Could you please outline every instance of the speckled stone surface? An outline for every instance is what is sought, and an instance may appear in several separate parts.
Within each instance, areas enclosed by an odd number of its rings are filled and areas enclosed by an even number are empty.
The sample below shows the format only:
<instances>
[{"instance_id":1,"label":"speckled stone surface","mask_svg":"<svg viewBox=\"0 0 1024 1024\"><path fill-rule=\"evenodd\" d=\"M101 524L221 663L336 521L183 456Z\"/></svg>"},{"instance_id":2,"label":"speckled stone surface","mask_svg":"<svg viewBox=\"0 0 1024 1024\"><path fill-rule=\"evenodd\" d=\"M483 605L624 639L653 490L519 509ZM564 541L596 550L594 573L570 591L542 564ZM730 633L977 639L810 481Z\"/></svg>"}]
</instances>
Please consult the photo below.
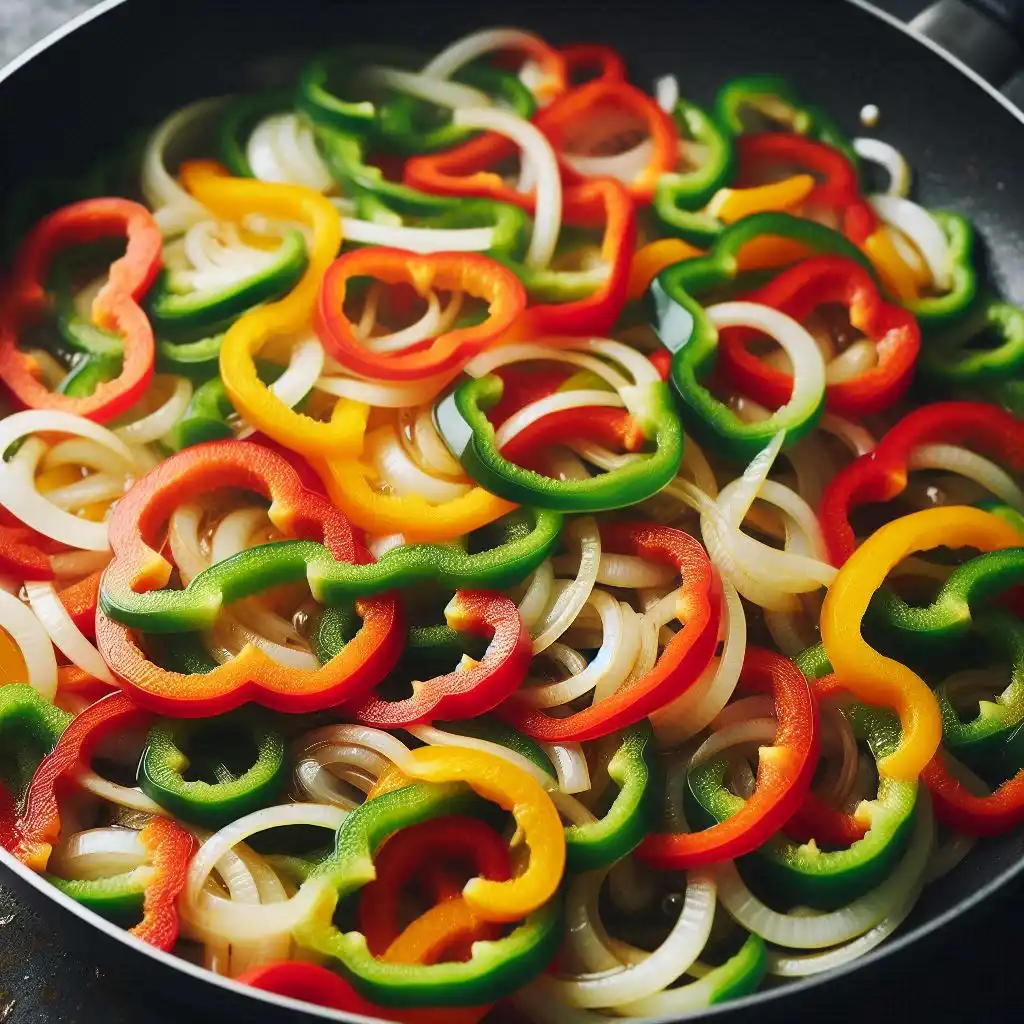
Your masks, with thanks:
<instances>
[{"instance_id":1,"label":"speckled stone surface","mask_svg":"<svg viewBox=\"0 0 1024 1024\"><path fill-rule=\"evenodd\" d=\"M0 65L5 64L34 43L75 16L92 6L87 0L0 0Z\"/></svg>"}]
</instances>

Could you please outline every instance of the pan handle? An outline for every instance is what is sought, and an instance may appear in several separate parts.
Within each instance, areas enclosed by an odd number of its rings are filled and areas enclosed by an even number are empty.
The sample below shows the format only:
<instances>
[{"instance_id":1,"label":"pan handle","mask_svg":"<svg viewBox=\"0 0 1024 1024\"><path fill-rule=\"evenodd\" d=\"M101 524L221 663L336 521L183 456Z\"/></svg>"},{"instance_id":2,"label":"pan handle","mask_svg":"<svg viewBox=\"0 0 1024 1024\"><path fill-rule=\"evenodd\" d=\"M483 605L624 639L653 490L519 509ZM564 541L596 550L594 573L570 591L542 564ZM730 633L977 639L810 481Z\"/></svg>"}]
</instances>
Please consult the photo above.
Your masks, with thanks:
<instances>
[{"instance_id":1,"label":"pan handle","mask_svg":"<svg viewBox=\"0 0 1024 1024\"><path fill-rule=\"evenodd\" d=\"M909 22L912 28L941 46L1002 91L1016 106L1024 108L1024 0L938 0Z\"/></svg>"}]
</instances>

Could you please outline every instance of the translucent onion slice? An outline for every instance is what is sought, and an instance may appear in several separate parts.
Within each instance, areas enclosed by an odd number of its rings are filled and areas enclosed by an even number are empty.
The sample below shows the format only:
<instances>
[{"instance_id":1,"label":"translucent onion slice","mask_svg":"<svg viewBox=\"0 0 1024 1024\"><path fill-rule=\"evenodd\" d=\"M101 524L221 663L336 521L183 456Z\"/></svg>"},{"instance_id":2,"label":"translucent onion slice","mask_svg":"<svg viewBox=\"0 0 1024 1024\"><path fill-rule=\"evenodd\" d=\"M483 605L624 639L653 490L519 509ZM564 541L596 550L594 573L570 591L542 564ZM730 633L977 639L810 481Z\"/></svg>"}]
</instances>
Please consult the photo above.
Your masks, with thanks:
<instances>
[{"instance_id":1,"label":"translucent onion slice","mask_svg":"<svg viewBox=\"0 0 1024 1024\"><path fill-rule=\"evenodd\" d=\"M310 336L300 341L291 348L288 368L270 387L271 392L284 404L293 409L311 389L322 374L325 356L324 349L318 338Z\"/></svg>"},{"instance_id":2,"label":"translucent onion slice","mask_svg":"<svg viewBox=\"0 0 1024 1024\"><path fill-rule=\"evenodd\" d=\"M574 389L550 395L529 404L512 414L495 433L495 444L500 449L530 425L551 414L576 408L593 407L623 408L624 403L617 394L605 391L582 389Z\"/></svg>"},{"instance_id":3,"label":"translucent onion slice","mask_svg":"<svg viewBox=\"0 0 1024 1024\"><path fill-rule=\"evenodd\" d=\"M30 581L25 583L25 591L33 612L46 631L55 646L74 664L95 678L114 686L116 681L97 649L82 633L60 600L52 582Z\"/></svg>"},{"instance_id":4,"label":"translucent onion slice","mask_svg":"<svg viewBox=\"0 0 1024 1024\"><path fill-rule=\"evenodd\" d=\"M363 340L366 347L377 353L398 352L435 337L440 333L441 308L437 293L431 290L427 297L427 305L425 311L419 320L400 330L383 335L374 336L367 334Z\"/></svg>"},{"instance_id":5,"label":"translucent onion slice","mask_svg":"<svg viewBox=\"0 0 1024 1024\"><path fill-rule=\"evenodd\" d=\"M80 578L102 569L109 563L112 554L109 550L104 552L83 551L63 552L51 556L50 563L55 575L59 579Z\"/></svg>"},{"instance_id":6,"label":"translucent onion slice","mask_svg":"<svg viewBox=\"0 0 1024 1024\"><path fill-rule=\"evenodd\" d=\"M54 848L47 868L61 878L70 879L96 880L132 871L147 864L148 854L136 830L112 826L85 830L69 836Z\"/></svg>"},{"instance_id":7,"label":"translucent onion slice","mask_svg":"<svg viewBox=\"0 0 1024 1024\"><path fill-rule=\"evenodd\" d=\"M991 460L959 446L940 444L920 446L911 453L909 464L910 470L931 469L947 471L972 480L1018 511L1024 513L1024 493L1012 476Z\"/></svg>"},{"instance_id":8,"label":"translucent onion slice","mask_svg":"<svg viewBox=\"0 0 1024 1024\"><path fill-rule=\"evenodd\" d=\"M531 632L534 654L540 653L558 639L572 623L587 602L594 587L601 556L601 543L599 530L594 519L588 516L574 521L566 532L579 542L581 551L579 568L576 579L557 597L540 622Z\"/></svg>"},{"instance_id":9,"label":"translucent onion slice","mask_svg":"<svg viewBox=\"0 0 1024 1024\"><path fill-rule=\"evenodd\" d=\"M930 855L934 839L934 828L930 800L926 792L921 788L912 840L903 858L887 879L874 889L849 905L833 912L811 917L781 914L770 909L751 893L731 862L720 865L718 870L719 898L730 915L745 928L780 946L801 949L820 949L846 942L869 931L904 904L918 885Z\"/></svg>"},{"instance_id":10,"label":"translucent onion slice","mask_svg":"<svg viewBox=\"0 0 1024 1024\"><path fill-rule=\"evenodd\" d=\"M46 630L32 610L24 605L17 597L4 590L0 590L0 627L7 632L20 651L26 666L28 684L46 700L52 702L57 692L57 665L52 644Z\"/></svg>"},{"instance_id":11,"label":"translucent onion slice","mask_svg":"<svg viewBox=\"0 0 1024 1024\"><path fill-rule=\"evenodd\" d=\"M166 152L172 141L187 135L217 112L225 101L220 98L211 98L191 104L173 114L160 124L149 139L143 156L141 178L142 192L165 236L179 234L196 222L210 217L210 212L184 189L166 168Z\"/></svg>"},{"instance_id":12,"label":"translucent onion slice","mask_svg":"<svg viewBox=\"0 0 1024 1024\"><path fill-rule=\"evenodd\" d=\"M418 410L410 410L414 414L410 425L404 413L399 419L407 429L416 460L426 472L459 480L465 479L464 471L458 461L452 456L440 435L434 421L432 407L426 406Z\"/></svg>"},{"instance_id":13,"label":"translucent onion slice","mask_svg":"<svg viewBox=\"0 0 1024 1024\"><path fill-rule=\"evenodd\" d=\"M602 360L576 350L569 344L556 348L529 342L498 346L476 356L465 368L465 373L472 377L482 377L505 365L535 360L541 360L565 363L593 373L606 382L613 390L620 392L629 386L629 380Z\"/></svg>"},{"instance_id":14,"label":"translucent onion slice","mask_svg":"<svg viewBox=\"0 0 1024 1024\"><path fill-rule=\"evenodd\" d=\"M84 437L72 437L54 444L47 450L40 462L40 469L47 470L65 466L82 467L113 476L125 476L132 473L135 467L134 461L102 444ZM119 436L117 430L114 435Z\"/></svg>"},{"instance_id":15,"label":"translucent onion slice","mask_svg":"<svg viewBox=\"0 0 1024 1024\"><path fill-rule=\"evenodd\" d=\"M436 105L456 109L470 107L486 108L492 105L490 96L482 91L460 83L447 80L447 76L441 76L427 72L417 73L389 67L369 66L359 72L358 79L368 86L382 87L407 94Z\"/></svg>"},{"instance_id":16,"label":"translucent onion slice","mask_svg":"<svg viewBox=\"0 0 1024 1024\"><path fill-rule=\"evenodd\" d=\"M371 433L367 439L365 458L376 474L379 480L387 484L394 493L402 496L419 495L429 502L440 504L460 498L469 493L473 484L441 479L424 472L408 455L394 429L386 428Z\"/></svg>"},{"instance_id":17,"label":"translucent onion slice","mask_svg":"<svg viewBox=\"0 0 1024 1024\"><path fill-rule=\"evenodd\" d=\"M453 124L490 130L507 137L517 143L522 151L524 160L529 161L536 171L535 205L533 234L525 257L525 264L532 268L543 268L549 266L554 255L561 227L562 213L562 185L556 157L549 141L534 125L511 112L488 107L458 109L453 116ZM428 70L436 61L425 69L425 74L433 73Z\"/></svg>"},{"instance_id":18,"label":"translucent onion slice","mask_svg":"<svg viewBox=\"0 0 1024 1024\"><path fill-rule=\"evenodd\" d=\"M432 401L457 375L448 373L408 383L395 383L369 380L346 375L335 376L332 372L318 378L314 385L316 389L337 397L383 408L403 408L422 405Z\"/></svg>"},{"instance_id":19,"label":"translucent onion slice","mask_svg":"<svg viewBox=\"0 0 1024 1024\"><path fill-rule=\"evenodd\" d=\"M562 161L580 174L587 177L611 177L626 185L633 183L636 179L650 164L654 149L652 141L647 137L635 146L618 154L598 156L562 152L559 154Z\"/></svg>"},{"instance_id":20,"label":"translucent onion slice","mask_svg":"<svg viewBox=\"0 0 1024 1024\"><path fill-rule=\"evenodd\" d=\"M192 398L193 386L187 378L178 376L164 379L173 380L173 389L166 401L155 411L124 426L115 429L114 434L127 444L138 445L147 444L160 438L169 432L185 413ZM154 379L154 383L158 383L159 375Z\"/></svg>"},{"instance_id":21,"label":"translucent onion slice","mask_svg":"<svg viewBox=\"0 0 1024 1024\"><path fill-rule=\"evenodd\" d=\"M912 181L912 173L910 165L902 153L889 143L876 138L854 138L853 147L856 153L861 159L882 166L888 175L888 186L885 194L905 199L909 194Z\"/></svg>"},{"instance_id":22,"label":"translucent onion slice","mask_svg":"<svg viewBox=\"0 0 1024 1024\"><path fill-rule=\"evenodd\" d=\"M947 293L953 287L953 263L948 240L943 230L928 210L906 198L889 194L868 196L869 201L882 221L902 232L914 245L923 259L932 277L935 288L940 293Z\"/></svg>"},{"instance_id":23,"label":"translucent onion slice","mask_svg":"<svg viewBox=\"0 0 1024 1024\"><path fill-rule=\"evenodd\" d=\"M333 190L334 181L316 146L315 136L311 125L295 112L272 115L259 122L253 130L246 144L246 155L254 176L263 181L295 184L323 193Z\"/></svg>"},{"instance_id":24,"label":"translucent onion slice","mask_svg":"<svg viewBox=\"0 0 1024 1024\"><path fill-rule=\"evenodd\" d=\"M369 245L376 245L400 248L420 254L430 254L440 252L485 252L491 250L495 243L495 229L490 227L448 228L430 228L401 225L382 224L346 216L342 220L343 233L346 241Z\"/></svg>"},{"instance_id":25,"label":"translucent onion slice","mask_svg":"<svg viewBox=\"0 0 1024 1024\"><path fill-rule=\"evenodd\" d=\"M74 770L73 776L76 784L82 789L108 803L143 813L161 816L166 816L167 812L138 788L124 786L106 779L88 767L80 767Z\"/></svg>"},{"instance_id":26,"label":"translucent onion slice","mask_svg":"<svg viewBox=\"0 0 1024 1024\"><path fill-rule=\"evenodd\" d=\"M826 384L836 385L853 379L876 367L879 362L879 354L876 344L869 339L861 339L848 346L845 350L828 361L826 367Z\"/></svg>"},{"instance_id":27,"label":"translucent onion slice","mask_svg":"<svg viewBox=\"0 0 1024 1024\"><path fill-rule=\"evenodd\" d=\"M47 501L65 512L84 507L91 504L108 503L121 496L126 488L124 477L114 477L101 473L93 473L73 483L48 491L45 496Z\"/></svg>"},{"instance_id":28,"label":"translucent onion slice","mask_svg":"<svg viewBox=\"0 0 1024 1024\"><path fill-rule=\"evenodd\" d=\"M554 580L554 574L551 559L546 559L537 569L530 578L526 591L518 605L520 616L526 629L531 632L550 603Z\"/></svg>"},{"instance_id":29,"label":"translucent onion slice","mask_svg":"<svg viewBox=\"0 0 1024 1024\"><path fill-rule=\"evenodd\" d=\"M199 538L199 529L204 513L202 507L196 502L188 502L177 507L171 515L168 530L168 541L173 559L183 583L187 586L190 581L209 566L210 560L202 549Z\"/></svg>"},{"instance_id":30,"label":"translucent onion slice","mask_svg":"<svg viewBox=\"0 0 1024 1024\"><path fill-rule=\"evenodd\" d=\"M556 771L559 789L562 793L571 794L588 791L591 787L591 782L588 763L580 743L568 742L552 743L538 742L548 757Z\"/></svg>"},{"instance_id":31,"label":"translucent onion slice","mask_svg":"<svg viewBox=\"0 0 1024 1024\"><path fill-rule=\"evenodd\" d=\"M495 28L481 30L467 35L453 43L432 58L422 69L422 75L442 79L450 78L459 70L485 54L508 50L528 52L547 49L547 45L538 35L514 28Z\"/></svg>"}]
</instances>

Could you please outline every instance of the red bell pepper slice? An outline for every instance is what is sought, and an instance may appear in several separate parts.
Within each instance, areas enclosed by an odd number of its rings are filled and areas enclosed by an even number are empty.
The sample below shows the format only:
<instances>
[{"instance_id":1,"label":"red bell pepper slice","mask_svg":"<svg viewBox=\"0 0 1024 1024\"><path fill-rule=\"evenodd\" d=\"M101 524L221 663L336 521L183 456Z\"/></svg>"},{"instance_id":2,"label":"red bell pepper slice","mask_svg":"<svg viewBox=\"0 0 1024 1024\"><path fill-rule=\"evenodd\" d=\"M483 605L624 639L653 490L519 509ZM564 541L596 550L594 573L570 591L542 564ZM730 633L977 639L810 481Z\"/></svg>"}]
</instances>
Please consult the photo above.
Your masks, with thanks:
<instances>
[{"instance_id":1,"label":"red bell pepper slice","mask_svg":"<svg viewBox=\"0 0 1024 1024\"><path fill-rule=\"evenodd\" d=\"M329 1008L379 1019L396 1021L400 1024L475 1024L491 1007L473 1008L458 1007L448 1008L403 1009L378 1006L361 997L345 980L325 967L302 961L283 961L254 967L238 977L237 981L263 991Z\"/></svg>"},{"instance_id":2,"label":"red bell pepper slice","mask_svg":"<svg viewBox=\"0 0 1024 1024\"><path fill-rule=\"evenodd\" d=\"M561 53L567 64L568 76L571 86L591 81L623 81L626 77L625 62L618 52L608 46L601 44L577 44L560 49Z\"/></svg>"},{"instance_id":3,"label":"red bell pepper slice","mask_svg":"<svg viewBox=\"0 0 1024 1024\"><path fill-rule=\"evenodd\" d=\"M236 441L217 441L187 449L164 461L134 485L117 506L110 522L110 541L114 556L102 578L102 590L139 593L167 585L172 566L158 551L167 521L185 494L191 499L230 486L253 491L271 500L270 519L286 536L322 542L338 561L364 561L368 556L356 545L347 518L325 498L304 488L290 463L265 447ZM383 595L356 603L364 626L338 655L316 672L292 669L272 661L249 646L239 656L207 673L187 675L160 668L146 657L130 629L98 612L96 634L100 651L125 688L144 706L180 717L203 717L228 710L250 699L288 713L310 711L363 697L394 667L401 652L404 630L399 605L393 595Z\"/></svg>"},{"instance_id":4,"label":"red bell pepper slice","mask_svg":"<svg viewBox=\"0 0 1024 1024\"><path fill-rule=\"evenodd\" d=\"M403 700L391 701L372 695L364 702L351 708L351 714L362 723L385 729L395 729L431 720L472 718L490 711L516 690L524 678L532 659L532 646L515 603L503 595L484 591L458 591L446 610L447 623L454 629L492 637L485 656L477 665L413 684L413 695Z\"/></svg>"},{"instance_id":5,"label":"red bell pepper slice","mask_svg":"<svg viewBox=\"0 0 1024 1024\"><path fill-rule=\"evenodd\" d=\"M694 683L708 665L717 644L721 604L714 592L714 578L707 554L696 540L680 530L641 522L603 523L600 532L604 551L633 555L669 565L678 570L682 580L677 616L685 625L664 649L651 671L641 678L627 681L613 694L586 709L558 719L525 704L514 695L496 710L499 715L521 732L544 742L582 741L599 738L635 723L680 695Z\"/></svg>"},{"instance_id":6,"label":"red bell pepper slice","mask_svg":"<svg viewBox=\"0 0 1024 1024\"><path fill-rule=\"evenodd\" d=\"M862 196L856 169L842 153L830 146L799 134L782 132L765 132L742 135L736 141L739 166L738 185L744 187L762 182L764 171L779 167L784 168L787 175L800 171L811 173L821 181L806 199L807 207L835 211L843 233L859 247L877 229L878 221L873 209Z\"/></svg>"},{"instance_id":7,"label":"red bell pepper slice","mask_svg":"<svg viewBox=\"0 0 1024 1024\"><path fill-rule=\"evenodd\" d=\"M57 797L59 789L76 767L86 764L96 746L106 735L133 725L146 723L150 716L125 693L112 693L87 708L71 722L51 752L43 758L35 772L28 789L23 811L13 824L9 823L0 836L0 843L26 865L37 871L45 870L52 848L60 833L60 815Z\"/></svg>"},{"instance_id":8,"label":"red bell pepper slice","mask_svg":"<svg viewBox=\"0 0 1024 1024\"><path fill-rule=\"evenodd\" d=\"M329 267L323 278L315 326L327 352L353 373L381 380L412 380L454 372L507 331L526 307L526 292L514 273L484 255L463 253L414 254L399 248L368 247L345 253ZM390 285L410 284L422 298L433 289L462 292L488 302L488 317L481 325L450 330L430 342L399 353L376 353L360 340L344 309L347 285L352 278L372 278Z\"/></svg>"},{"instance_id":9,"label":"red bell pepper slice","mask_svg":"<svg viewBox=\"0 0 1024 1024\"><path fill-rule=\"evenodd\" d=\"M172 951L178 939L180 922L177 907L178 900L186 884L189 862L196 848L195 838L175 822L167 818L155 817L138 835L149 856L150 862L155 871L155 877L144 892L142 921L130 930L130 934L152 946L168 952Z\"/></svg>"},{"instance_id":10,"label":"red bell pepper slice","mask_svg":"<svg viewBox=\"0 0 1024 1024\"><path fill-rule=\"evenodd\" d=\"M793 663L779 654L752 646L747 651L739 683L740 689L772 693L775 703L778 726L774 745L761 749L755 791L738 813L702 832L654 834L645 839L637 851L640 859L660 870L688 870L743 856L758 848L785 825L805 800L817 765L820 740L816 697L810 683Z\"/></svg>"},{"instance_id":11,"label":"red bell pepper slice","mask_svg":"<svg viewBox=\"0 0 1024 1024\"><path fill-rule=\"evenodd\" d=\"M30 409L60 409L100 422L108 422L130 409L150 384L154 369L155 345L151 324L138 303L155 279L161 264L162 234L151 213L142 204L119 198L96 198L63 207L41 220L25 239L17 253L0 320L0 363L4 368L2 380L16 400ZM116 379L99 384L90 396L72 397L51 391L37 378L35 360L18 346L19 335L47 312L46 277L55 255L64 247L122 235L127 238L126 254L111 265L108 281L93 302L93 318L98 326L121 334L125 340L122 372Z\"/></svg>"},{"instance_id":12,"label":"red bell pepper slice","mask_svg":"<svg viewBox=\"0 0 1024 1024\"><path fill-rule=\"evenodd\" d=\"M51 580L55 575L50 558L53 553L62 549L61 545L26 526L6 509L0 506L0 574L10 575L20 580Z\"/></svg>"},{"instance_id":13,"label":"red bell pepper slice","mask_svg":"<svg viewBox=\"0 0 1024 1024\"><path fill-rule=\"evenodd\" d=\"M943 443L979 448L1015 472L1024 471L1024 421L997 406L984 403L955 401L930 404L914 410L892 427L873 451L859 457L842 469L828 484L821 500L819 516L830 558L834 565L841 567L856 549L856 538L849 520L851 510L862 505L892 500L906 488L909 469L909 461L915 449L924 445Z\"/></svg>"},{"instance_id":14,"label":"red bell pepper slice","mask_svg":"<svg viewBox=\"0 0 1024 1024\"><path fill-rule=\"evenodd\" d=\"M986 796L975 796L950 772L940 750L926 766L921 777L932 797L934 810L939 821L954 830L976 836L994 836L1008 832L1024 822L1024 769L1003 783L992 793Z\"/></svg>"},{"instance_id":15,"label":"red bell pepper slice","mask_svg":"<svg viewBox=\"0 0 1024 1024\"><path fill-rule=\"evenodd\" d=\"M743 299L776 309L802 322L824 304L841 304L848 308L851 325L877 345L878 364L848 380L826 386L827 407L838 414L853 418L873 414L895 403L909 388L920 347L920 332L914 316L904 309L884 302L868 272L856 262L839 256L822 256L800 262ZM734 328L722 331L719 340L719 365L727 380L742 393L774 410L789 401L792 390L792 375L763 363L748 347L757 337L755 330Z\"/></svg>"},{"instance_id":16,"label":"red bell pepper slice","mask_svg":"<svg viewBox=\"0 0 1024 1024\"><path fill-rule=\"evenodd\" d=\"M78 582L59 591L58 596L63 606L78 629L89 639L95 639L95 628L101 571L96 571Z\"/></svg>"},{"instance_id":17,"label":"red bell pepper slice","mask_svg":"<svg viewBox=\"0 0 1024 1024\"><path fill-rule=\"evenodd\" d=\"M845 848L864 838L868 831L868 825L861 821L853 814L833 807L809 791L800 807L785 826L785 832L793 840L804 843L813 840L820 844L841 848Z\"/></svg>"},{"instance_id":18,"label":"red bell pepper slice","mask_svg":"<svg viewBox=\"0 0 1024 1024\"><path fill-rule=\"evenodd\" d=\"M471 865L473 875L496 881L507 881L511 876L508 844L489 826L480 820L456 816L430 820L402 830L389 838L374 859L376 879L363 889L359 906L359 929L366 938L369 949L375 957L382 956L402 931L402 894L415 880L430 886L434 903L461 895L461 885L451 891L447 874L430 874L431 869L454 862Z\"/></svg>"}]
</instances>

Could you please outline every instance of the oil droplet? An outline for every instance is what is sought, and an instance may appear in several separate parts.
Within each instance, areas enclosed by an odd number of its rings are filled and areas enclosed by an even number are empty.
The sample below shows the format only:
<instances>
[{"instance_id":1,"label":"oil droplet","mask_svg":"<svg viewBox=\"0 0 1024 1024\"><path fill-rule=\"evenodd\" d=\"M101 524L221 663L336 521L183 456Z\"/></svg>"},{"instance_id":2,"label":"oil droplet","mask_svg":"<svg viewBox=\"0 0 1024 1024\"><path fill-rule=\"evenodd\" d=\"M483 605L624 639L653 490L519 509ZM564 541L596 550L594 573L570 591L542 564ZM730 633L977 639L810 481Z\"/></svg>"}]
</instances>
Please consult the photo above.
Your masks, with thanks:
<instances>
[{"instance_id":1,"label":"oil droplet","mask_svg":"<svg viewBox=\"0 0 1024 1024\"><path fill-rule=\"evenodd\" d=\"M860 121L866 127L875 127L878 123L880 116L880 111L878 106L874 104L865 104L860 111Z\"/></svg>"}]
</instances>

